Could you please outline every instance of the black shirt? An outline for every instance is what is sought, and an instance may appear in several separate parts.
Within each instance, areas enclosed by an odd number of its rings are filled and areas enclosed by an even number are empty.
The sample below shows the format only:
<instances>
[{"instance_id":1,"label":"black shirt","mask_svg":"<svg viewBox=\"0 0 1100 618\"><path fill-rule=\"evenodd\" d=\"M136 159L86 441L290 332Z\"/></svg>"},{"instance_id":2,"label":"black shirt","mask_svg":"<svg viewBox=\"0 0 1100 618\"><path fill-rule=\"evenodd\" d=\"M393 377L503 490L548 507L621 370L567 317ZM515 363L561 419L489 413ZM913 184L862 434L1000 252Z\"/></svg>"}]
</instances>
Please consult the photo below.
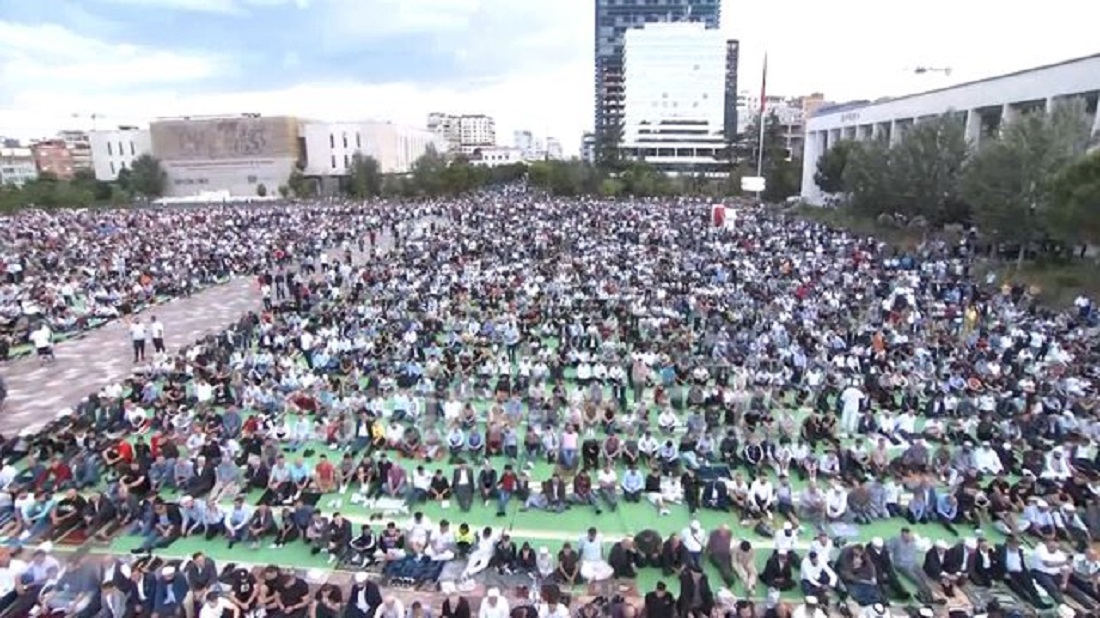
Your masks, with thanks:
<instances>
[{"instance_id":1,"label":"black shirt","mask_svg":"<svg viewBox=\"0 0 1100 618\"><path fill-rule=\"evenodd\" d=\"M285 582L280 593L280 599L284 606L291 606L299 604L309 596L310 592L308 584L302 579L296 578L293 582Z\"/></svg>"}]
</instances>

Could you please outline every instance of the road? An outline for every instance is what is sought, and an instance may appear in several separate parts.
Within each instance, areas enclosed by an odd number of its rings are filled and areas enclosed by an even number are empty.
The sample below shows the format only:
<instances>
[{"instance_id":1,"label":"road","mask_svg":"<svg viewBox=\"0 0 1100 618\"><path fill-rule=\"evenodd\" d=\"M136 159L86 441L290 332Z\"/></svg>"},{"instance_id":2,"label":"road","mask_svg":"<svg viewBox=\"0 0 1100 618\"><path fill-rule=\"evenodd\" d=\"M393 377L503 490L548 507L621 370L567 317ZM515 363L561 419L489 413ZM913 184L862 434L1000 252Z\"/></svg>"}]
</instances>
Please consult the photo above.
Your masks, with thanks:
<instances>
[{"instance_id":1,"label":"road","mask_svg":"<svg viewBox=\"0 0 1100 618\"><path fill-rule=\"evenodd\" d=\"M86 333L84 337L59 343L55 347L56 363L44 367L34 355L12 360L0 368L7 384L8 398L0 418L0 434L7 436L20 431L33 431L40 428L86 396L110 384L124 379L133 373L132 350L127 323L123 320L115 320ZM165 325L165 343L170 354L206 335L227 327L248 311L259 310L263 303L254 277L237 277L223 284L205 289L188 298L178 298L147 309L140 314L145 322L152 315ZM385 252L392 246L392 238L388 232L377 237L378 250ZM147 354L152 355L151 342L147 342ZM341 251L335 248L331 253L335 257Z\"/></svg>"}]
</instances>

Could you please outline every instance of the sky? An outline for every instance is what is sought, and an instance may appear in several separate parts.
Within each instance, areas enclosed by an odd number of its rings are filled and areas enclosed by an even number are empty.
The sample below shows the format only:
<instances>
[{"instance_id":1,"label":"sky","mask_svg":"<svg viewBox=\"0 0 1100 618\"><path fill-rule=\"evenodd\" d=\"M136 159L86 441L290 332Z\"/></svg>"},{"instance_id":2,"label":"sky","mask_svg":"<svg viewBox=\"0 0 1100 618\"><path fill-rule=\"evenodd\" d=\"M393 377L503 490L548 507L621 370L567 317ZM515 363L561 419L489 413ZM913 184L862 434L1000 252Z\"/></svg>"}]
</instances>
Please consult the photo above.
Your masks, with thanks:
<instances>
[{"instance_id":1,"label":"sky","mask_svg":"<svg viewBox=\"0 0 1100 618\"><path fill-rule=\"evenodd\" d=\"M51 135L60 129L142 124L161 116L246 113L287 114L322 120L388 120L423 128L428 112L483 113L496 117L498 142L510 146L514 129L559 137L568 153L577 153L582 133L593 123L593 0L15 0L0 3L0 135L29 138ZM782 3L723 0L723 31L741 42L740 89L759 92L764 53L769 57L768 93L793 95L821 92L834 102L906 94L1100 52L1095 29L1100 20L1100 3L1083 0L1047 0L1038 4L979 1L788 0ZM912 74L917 66L951 67L951 74Z\"/></svg>"}]
</instances>

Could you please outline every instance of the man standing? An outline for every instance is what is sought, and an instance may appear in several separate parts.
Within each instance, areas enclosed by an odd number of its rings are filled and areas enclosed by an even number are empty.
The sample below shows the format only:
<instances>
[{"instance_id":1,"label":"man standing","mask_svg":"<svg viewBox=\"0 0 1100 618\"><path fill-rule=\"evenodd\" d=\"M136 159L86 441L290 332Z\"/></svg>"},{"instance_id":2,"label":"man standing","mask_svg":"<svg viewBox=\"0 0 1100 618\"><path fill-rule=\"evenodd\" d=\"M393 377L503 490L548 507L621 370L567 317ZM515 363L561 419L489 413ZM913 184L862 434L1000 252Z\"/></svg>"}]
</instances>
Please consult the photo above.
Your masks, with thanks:
<instances>
[{"instance_id":1,"label":"man standing","mask_svg":"<svg viewBox=\"0 0 1100 618\"><path fill-rule=\"evenodd\" d=\"M149 327L150 333L152 340L155 354L160 354L165 352L164 337L164 328L163 323L158 321L156 316L152 316Z\"/></svg>"},{"instance_id":2,"label":"man standing","mask_svg":"<svg viewBox=\"0 0 1100 618\"><path fill-rule=\"evenodd\" d=\"M139 317L134 317L130 325L130 332L133 349L133 363L144 362L145 358L145 344L146 330L145 326L141 321Z\"/></svg>"}]
</instances>

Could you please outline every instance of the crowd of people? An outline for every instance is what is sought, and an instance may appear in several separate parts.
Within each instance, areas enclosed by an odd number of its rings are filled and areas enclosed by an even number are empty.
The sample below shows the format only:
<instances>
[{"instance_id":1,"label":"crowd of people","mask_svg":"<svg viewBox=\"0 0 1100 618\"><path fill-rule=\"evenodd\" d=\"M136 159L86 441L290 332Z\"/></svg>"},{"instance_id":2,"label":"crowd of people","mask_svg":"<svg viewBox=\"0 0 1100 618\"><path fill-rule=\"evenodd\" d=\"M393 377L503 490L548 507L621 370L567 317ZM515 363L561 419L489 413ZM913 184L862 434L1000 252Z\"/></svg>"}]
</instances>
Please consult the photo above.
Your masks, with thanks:
<instances>
[{"instance_id":1,"label":"crowd of people","mask_svg":"<svg viewBox=\"0 0 1100 618\"><path fill-rule=\"evenodd\" d=\"M316 204L309 208L289 208L284 206L222 207L98 210L29 210L5 216L0 231L0 360L28 349L26 345L73 335L163 299L183 296L236 275L252 275L292 256L318 256L322 248L363 236L368 228L382 223L375 211L342 204Z\"/></svg>"},{"instance_id":2,"label":"crowd of people","mask_svg":"<svg viewBox=\"0 0 1100 618\"><path fill-rule=\"evenodd\" d=\"M521 576L547 590L568 590L582 582L630 579L655 568L665 579L636 606L613 598L567 607L556 592L517 606L494 589L479 608L481 618L528 610L545 617L600 612L620 616L816 616L857 605L866 616L884 616L892 603L930 614L962 604L995 615L1026 608L1100 611L1100 559L1090 545L1100 528L1095 309L1084 297L1067 313L1042 307L1025 288L972 279L972 238L901 253L875 241L767 212L741 209L732 225L714 229L707 205L553 199L525 193L457 200L418 211L374 204L396 241L390 252L376 251L373 227L344 232L365 250L282 266L268 257L284 243L311 242L319 228L338 235L340 216L306 209L312 227L274 236L268 250L248 253L264 308L172 357L157 352L149 370L94 394L47 431L3 444L4 534L23 546L76 534L95 540L127 531L141 536L137 564L156 563L155 554L187 536L244 548L304 543L334 566L358 571L350 593L324 586L312 594L290 570L271 567L241 595L212 596L210 615L265 610L268 615L463 616L456 596L448 607L404 607L378 590L372 572L394 581L431 582L456 595L491 577ZM558 547L512 539L505 519L475 521L477 503L503 518L518 511L590 509L596 526ZM154 594L124 594L131 606L160 598L204 600L215 584L180 573L210 559L197 557L182 565L127 569L157 583ZM632 534L604 539L602 514L640 503L655 517L632 523ZM32 557L1 604L57 587ZM123 585L87 579L99 609ZM661 529L662 516L684 509L694 515L684 529ZM455 522L427 518L426 504L445 507ZM707 513L724 513L723 523L708 531L698 519ZM247 211L224 209L218 217L247 218Z\"/></svg>"}]
</instances>

